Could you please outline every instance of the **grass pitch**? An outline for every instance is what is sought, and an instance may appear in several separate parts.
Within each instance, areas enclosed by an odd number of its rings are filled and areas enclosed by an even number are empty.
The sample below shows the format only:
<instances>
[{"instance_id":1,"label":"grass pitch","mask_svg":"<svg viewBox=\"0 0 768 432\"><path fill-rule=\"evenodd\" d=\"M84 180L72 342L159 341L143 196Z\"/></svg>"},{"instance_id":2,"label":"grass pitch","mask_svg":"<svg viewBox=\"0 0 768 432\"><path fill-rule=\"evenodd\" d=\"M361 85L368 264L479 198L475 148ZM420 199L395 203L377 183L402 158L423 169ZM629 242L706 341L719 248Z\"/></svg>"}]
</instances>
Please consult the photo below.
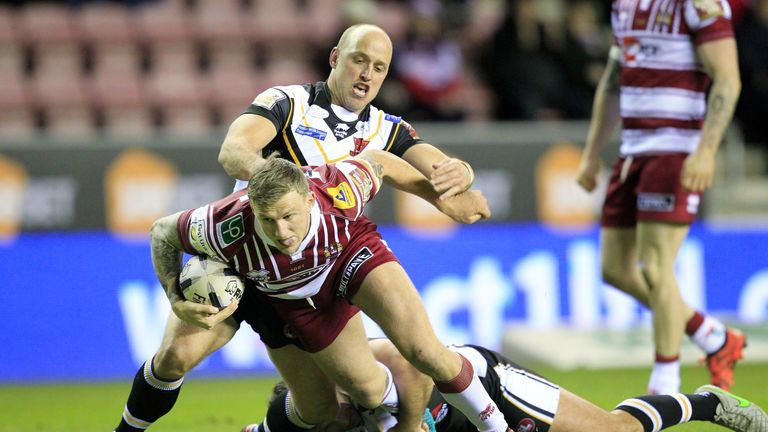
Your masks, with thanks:
<instances>
[{"instance_id":1,"label":"grass pitch","mask_svg":"<svg viewBox=\"0 0 768 432\"><path fill-rule=\"evenodd\" d=\"M0 385L0 432L109 432L117 425L131 384L130 379L123 382L37 385ZM267 399L276 377L265 377L209 380L191 376L185 383L179 399L173 411L154 424L148 431L162 432L238 432L244 424L256 422L264 416ZM642 394L646 384L648 369L591 370L564 372L541 369L541 373L551 380L609 410L625 398ZM768 364L739 364L737 371L737 384L732 391L768 408ZM683 367L683 391L692 391L707 380L705 368ZM720 431L725 429L705 423L693 423L671 429L677 431Z\"/></svg>"}]
</instances>

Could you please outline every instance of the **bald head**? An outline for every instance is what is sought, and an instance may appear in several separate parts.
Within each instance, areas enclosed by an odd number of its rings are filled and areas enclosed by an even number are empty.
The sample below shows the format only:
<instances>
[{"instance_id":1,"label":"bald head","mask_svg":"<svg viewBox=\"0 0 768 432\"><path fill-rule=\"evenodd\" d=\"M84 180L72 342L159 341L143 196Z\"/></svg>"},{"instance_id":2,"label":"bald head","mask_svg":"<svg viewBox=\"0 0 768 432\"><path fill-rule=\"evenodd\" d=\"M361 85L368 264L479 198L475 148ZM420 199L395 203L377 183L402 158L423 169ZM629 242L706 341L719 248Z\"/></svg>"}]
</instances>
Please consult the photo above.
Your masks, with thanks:
<instances>
[{"instance_id":1,"label":"bald head","mask_svg":"<svg viewBox=\"0 0 768 432\"><path fill-rule=\"evenodd\" d=\"M332 69L328 78L328 85L331 92L332 102L358 114L375 98L388 71L391 62L393 49L391 40L384 30L377 26L369 24L358 24L345 29L336 46L331 50L329 62Z\"/></svg>"},{"instance_id":2,"label":"bald head","mask_svg":"<svg viewBox=\"0 0 768 432\"><path fill-rule=\"evenodd\" d=\"M391 61L392 43L386 32L378 26L371 24L357 24L349 27L343 32L336 46L339 50L344 51L355 46L358 41L363 38L376 38L381 42L389 46L390 56Z\"/></svg>"}]
</instances>

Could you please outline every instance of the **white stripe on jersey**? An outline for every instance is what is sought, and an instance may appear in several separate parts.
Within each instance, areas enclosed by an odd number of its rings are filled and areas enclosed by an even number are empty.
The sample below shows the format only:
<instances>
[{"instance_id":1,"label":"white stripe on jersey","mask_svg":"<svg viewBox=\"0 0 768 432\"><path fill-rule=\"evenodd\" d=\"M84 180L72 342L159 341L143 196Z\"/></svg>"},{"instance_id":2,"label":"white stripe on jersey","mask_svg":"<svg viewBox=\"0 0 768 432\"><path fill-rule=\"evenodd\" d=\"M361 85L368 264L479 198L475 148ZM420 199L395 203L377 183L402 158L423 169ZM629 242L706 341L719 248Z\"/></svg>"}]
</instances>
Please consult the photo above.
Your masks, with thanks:
<instances>
[{"instance_id":1,"label":"white stripe on jersey","mask_svg":"<svg viewBox=\"0 0 768 432\"><path fill-rule=\"evenodd\" d=\"M664 152L684 152L689 153L694 151L700 139L701 131L697 130L670 128L641 130L635 129L624 129L621 133L621 145L620 152L624 155L634 155L657 152L662 148Z\"/></svg>"},{"instance_id":2,"label":"white stripe on jersey","mask_svg":"<svg viewBox=\"0 0 768 432\"><path fill-rule=\"evenodd\" d=\"M208 228L209 229L208 236L209 234L210 243L215 250L217 255L220 257L223 257L223 254L221 250L218 245L219 240L216 235L216 224L210 222ZM214 207L210 205L206 205L207 209L207 221L214 221L213 213Z\"/></svg>"},{"instance_id":3,"label":"white stripe on jersey","mask_svg":"<svg viewBox=\"0 0 768 432\"><path fill-rule=\"evenodd\" d=\"M703 118L706 110L706 102L704 93L677 88L663 87L652 88L622 87L620 102L622 118L661 118L683 120L698 120Z\"/></svg>"},{"instance_id":4,"label":"white stripe on jersey","mask_svg":"<svg viewBox=\"0 0 768 432\"><path fill-rule=\"evenodd\" d=\"M308 298L318 293L330 273L333 266L328 264L319 274L313 274L314 279L306 283L302 280L293 281L283 284L276 284L272 283L268 284L268 290L263 292L270 296L283 299L292 300ZM300 287L287 293L279 294L274 294L270 292L276 290L288 288L295 285L300 285Z\"/></svg>"},{"instance_id":5,"label":"white stripe on jersey","mask_svg":"<svg viewBox=\"0 0 768 432\"><path fill-rule=\"evenodd\" d=\"M559 387L537 376L532 375L526 371L507 365L498 365L493 368L499 378L504 397L507 401L532 417L548 424L552 423L559 404L560 391Z\"/></svg>"}]
</instances>

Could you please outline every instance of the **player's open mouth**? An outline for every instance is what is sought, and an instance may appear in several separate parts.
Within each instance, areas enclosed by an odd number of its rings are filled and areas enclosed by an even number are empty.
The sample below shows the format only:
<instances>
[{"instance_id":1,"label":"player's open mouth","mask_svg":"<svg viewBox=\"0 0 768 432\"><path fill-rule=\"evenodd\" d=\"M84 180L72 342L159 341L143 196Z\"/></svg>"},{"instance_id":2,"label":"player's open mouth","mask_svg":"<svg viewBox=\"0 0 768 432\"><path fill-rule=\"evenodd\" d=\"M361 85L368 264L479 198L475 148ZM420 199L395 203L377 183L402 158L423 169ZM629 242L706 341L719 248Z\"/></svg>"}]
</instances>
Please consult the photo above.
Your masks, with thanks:
<instances>
[{"instance_id":1,"label":"player's open mouth","mask_svg":"<svg viewBox=\"0 0 768 432\"><path fill-rule=\"evenodd\" d=\"M365 96L369 90L370 86L363 84L357 84L353 86L353 91L356 96L361 97L365 97Z\"/></svg>"}]
</instances>

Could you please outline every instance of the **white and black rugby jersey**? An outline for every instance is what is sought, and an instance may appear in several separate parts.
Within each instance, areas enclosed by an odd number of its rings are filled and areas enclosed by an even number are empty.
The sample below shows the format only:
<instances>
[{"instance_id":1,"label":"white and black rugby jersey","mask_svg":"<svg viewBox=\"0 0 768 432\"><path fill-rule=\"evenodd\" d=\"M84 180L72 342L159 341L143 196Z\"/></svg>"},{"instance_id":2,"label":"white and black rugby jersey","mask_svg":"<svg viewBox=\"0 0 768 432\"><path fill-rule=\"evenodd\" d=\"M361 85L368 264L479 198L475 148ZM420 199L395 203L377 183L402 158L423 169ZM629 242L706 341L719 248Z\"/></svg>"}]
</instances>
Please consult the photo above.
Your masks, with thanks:
<instances>
[{"instance_id":1,"label":"white and black rugby jersey","mask_svg":"<svg viewBox=\"0 0 768 432\"><path fill-rule=\"evenodd\" d=\"M339 118L332 108L328 85L323 81L312 84L273 87L259 94L245 112L267 117L274 125L279 134L262 151L262 156L266 157L273 152L279 151L281 156L291 160L299 166L314 166L333 163L351 156L355 156L365 149L385 150L401 157L407 149L416 144L423 142L411 125L399 117L386 113L369 104L357 118L346 121Z\"/></svg>"}]
</instances>

